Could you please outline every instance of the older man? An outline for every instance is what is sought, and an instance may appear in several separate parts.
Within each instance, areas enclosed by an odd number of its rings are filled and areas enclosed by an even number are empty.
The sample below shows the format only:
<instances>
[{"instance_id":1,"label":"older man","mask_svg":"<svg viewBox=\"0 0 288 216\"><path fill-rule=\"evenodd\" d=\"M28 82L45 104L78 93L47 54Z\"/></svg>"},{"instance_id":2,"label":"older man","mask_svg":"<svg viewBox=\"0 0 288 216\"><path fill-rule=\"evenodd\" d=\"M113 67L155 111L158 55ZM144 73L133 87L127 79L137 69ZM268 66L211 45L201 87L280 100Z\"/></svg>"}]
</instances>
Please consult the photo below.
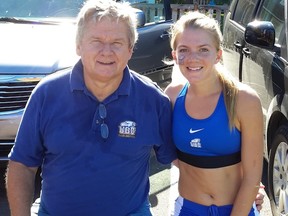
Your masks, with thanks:
<instances>
[{"instance_id":1,"label":"older man","mask_svg":"<svg viewBox=\"0 0 288 216\"><path fill-rule=\"evenodd\" d=\"M91 0L84 5L79 14L77 27L76 48L77 54L82 58L75 65L72 71L53 74L42 80L33 92L25 110L16 140L15 145L10 154L10 159L7 175L7 183L8 197L12 215L30 215L36 169L41 166L43 182L39 209L36 208L36 215L92 215L109 216L140 215L147 216L151 215L148 198L149 190L149 161L151 150L155 150L156 156L159 162L167 164L176 158L175 150L171 138L171 105L168 99L159 88L147 79L132 71L127 66L127 62L131 57L134 45L137 39L136 20L133 8L123 3L117 3L111 0Z\"/></svg>"}]
</instances>

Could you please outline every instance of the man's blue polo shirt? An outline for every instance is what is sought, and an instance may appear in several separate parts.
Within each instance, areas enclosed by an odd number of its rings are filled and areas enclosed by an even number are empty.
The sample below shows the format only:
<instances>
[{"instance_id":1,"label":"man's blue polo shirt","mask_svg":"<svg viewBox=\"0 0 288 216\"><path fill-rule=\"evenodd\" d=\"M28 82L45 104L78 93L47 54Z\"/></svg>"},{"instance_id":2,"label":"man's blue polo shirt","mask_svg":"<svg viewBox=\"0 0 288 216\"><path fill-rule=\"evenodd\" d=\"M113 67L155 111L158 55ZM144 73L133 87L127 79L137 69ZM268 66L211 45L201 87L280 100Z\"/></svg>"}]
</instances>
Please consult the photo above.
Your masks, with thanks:
<instances>
[{"instance_id":1,"label":"man's blue polo shirt","mask_svg":"<svg viewBox=\"0 0 288 216\"><path fill-rule=\"evenodd\" d=\"M42 187L41 204L51 215L78 215L123 216L132 212L140 206L148 196L149 190L149 163L150 153L153 148L159 162L166 164L177 158L171 136L171 106L167 96L151 82L125 67L123 79L118 89L102 102L106 106L107 114L105 120L101 119L98 109L100 103L86 88L83 77L83 66L80 60L75 66L72 71L56 73L43 79L34 90L29 100L16 138L16 142L10 154L10 159L24 164L30 167L42 166L43 183ZM103 122L107 124L109 129L109 136L106 140L101 137L100 126Z\"/></svg>"}]
</instances>

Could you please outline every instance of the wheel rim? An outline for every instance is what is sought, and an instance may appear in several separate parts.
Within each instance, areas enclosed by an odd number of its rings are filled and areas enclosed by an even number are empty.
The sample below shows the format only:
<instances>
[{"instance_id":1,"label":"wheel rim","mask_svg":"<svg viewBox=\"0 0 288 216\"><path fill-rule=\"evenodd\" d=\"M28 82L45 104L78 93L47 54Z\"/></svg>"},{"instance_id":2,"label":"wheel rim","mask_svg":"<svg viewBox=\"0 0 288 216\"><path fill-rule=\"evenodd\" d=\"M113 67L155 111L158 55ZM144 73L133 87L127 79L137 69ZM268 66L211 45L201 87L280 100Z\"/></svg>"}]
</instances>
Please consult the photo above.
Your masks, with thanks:
<instances>
[{"instance_id":1,"label":"wheel rim","mask_svg":"<svg viewBox=\"0 0 288 216\"><path fill-rule=\"evenodd\" d=\"M287 186L288 182L288 147L286 143L285 142L281 142L276 149L273 167L273 189L275 201L276 206L277 205L279 212L283 213L288 211L288 190Z\"/></svg>"}]
</instances>

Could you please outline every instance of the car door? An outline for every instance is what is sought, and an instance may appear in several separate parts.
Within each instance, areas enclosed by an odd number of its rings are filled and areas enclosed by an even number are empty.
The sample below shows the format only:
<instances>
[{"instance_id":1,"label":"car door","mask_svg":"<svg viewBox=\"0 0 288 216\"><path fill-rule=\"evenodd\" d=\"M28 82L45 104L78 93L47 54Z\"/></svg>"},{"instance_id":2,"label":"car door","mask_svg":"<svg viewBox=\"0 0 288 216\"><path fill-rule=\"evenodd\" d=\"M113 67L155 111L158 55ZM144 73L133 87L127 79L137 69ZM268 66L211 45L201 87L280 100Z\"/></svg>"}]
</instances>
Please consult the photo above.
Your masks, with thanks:
<instances>
[{"instance_id":1,"label":"car door","mask_svg":"<svg viewBox=\"0 0 288 216\"><path fill-rule=\"evenodd\" d=\"M260 94L261 102L264 109L264 115L268 108L270 103L274 96L282 92L284 88L283 84L284 78L283 78L284 65L282 61L277 54L277 53L256 47L245 43L242 49L243 56L242 71L242 79L243 83L247 83ZM276 35L275 42L280 48L280 44L286 42L286 38L282 37L286 35L281 33L284 29L285 18L284 15L284 0L262 0L259 5L255 18L257 20L266 21L270 21L274 26Z\"/></svg>"},{"instance_id":2,"label":"car door","mask_svg":"<svg viewBox=\"0 0 288 216\"><path fill-rule=\"evenodd\" d=\"M155 23L148 23L144 26L138 27L139 39L135 46L133 53L133 58L129 61L129 65L132 69L137 68L139 73L146 75L155 72L164 68L169 67L162 61L166 58L171 58L171 50L169 40L169 36L168 32L171 26L172 21L163 21Z\"/></svg>"},{"instance_id":3,"label":"car door","mask_svg":"<svg viewBox=\"0 0 288 216\"><path fill-rule=\"evenodd\" d=\"M227 14L224 26L223 32L223 61L226 68L237 78L241 81L242 79L243 55L243 48L245 44L244 35L245 27L249 21L251 21L255 15L256 11L256 6L259 0L239 0L237 1L233 1Z\"/></svg>"},{"instance_id":4,"label":"car door","mask_svg":"<svg viewBox=\"0 0 288 216\"><path fill-rule=\"evenodd\" d=\"M145 13L141 16L144 25L139 25L137 30L139 35L139 37L133 51L133 55L128 64L131 69L143 75L147 76L159 84L171 80L171 73L173 64L167 65L164 60L172 59L169 37L169 31L173 22L172 20L164 20L164 17L160 16L156 18L159 18L153 22L146 23ZM120 1L129 2L137 8L137 3L144 2L140 0L118 0ZM151 9L155 3L150 2Z\"/></svg>"}]
</instances>

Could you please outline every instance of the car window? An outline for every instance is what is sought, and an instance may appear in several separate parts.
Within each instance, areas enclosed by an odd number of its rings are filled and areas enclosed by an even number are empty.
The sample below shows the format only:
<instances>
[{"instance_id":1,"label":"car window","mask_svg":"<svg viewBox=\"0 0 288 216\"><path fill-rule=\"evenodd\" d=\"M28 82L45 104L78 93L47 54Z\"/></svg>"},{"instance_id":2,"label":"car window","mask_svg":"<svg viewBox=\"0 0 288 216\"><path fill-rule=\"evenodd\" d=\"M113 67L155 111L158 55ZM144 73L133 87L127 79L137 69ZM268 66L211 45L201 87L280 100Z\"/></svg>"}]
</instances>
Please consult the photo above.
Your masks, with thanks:
<instances>
[{"instance_id":1,"label":"car window","mask_svg":"<svg viewBox=\"0 0 288 216\"><path fill-rule=\"evenodd\" d=\"M275 29L276 37L276 43L278 42L279 38L281 32L284 27L285 22L284 13L284 0L275 0L271 1L265 0L263 4L260 8L259 15L256 17L260 20L269 21L273 23Z\"/></svg>"},{"instance_id":2,"label":"car window","mask_svg":"<svg viewBox=\"0 0 288 216\"><path fill-rule=\"evenodd\" d=\"M233 19L238 23L243 26L245 26L251 21L253 13L255 9L255 6L257 2L257 0L239 0L236 6L236 11L235 9L234 17Z\"/></svg>"}]
</instances>

